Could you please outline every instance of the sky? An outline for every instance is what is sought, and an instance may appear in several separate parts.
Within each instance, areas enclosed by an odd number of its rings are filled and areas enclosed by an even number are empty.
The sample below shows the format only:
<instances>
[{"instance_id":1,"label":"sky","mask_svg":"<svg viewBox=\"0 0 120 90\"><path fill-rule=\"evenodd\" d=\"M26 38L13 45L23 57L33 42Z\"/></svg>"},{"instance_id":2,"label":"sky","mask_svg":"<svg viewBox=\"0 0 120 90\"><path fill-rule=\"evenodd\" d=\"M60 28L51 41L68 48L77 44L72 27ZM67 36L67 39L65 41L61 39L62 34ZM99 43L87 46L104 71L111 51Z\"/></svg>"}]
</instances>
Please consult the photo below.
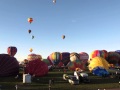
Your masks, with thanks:
<instances>
[{"instance_id":1,"label":"sky","mask_svg":"<svg viewBox=\"0 0 120 90\"><path fill-rule=\"evenodd\" d=\"M90 55L91 52L95 50L103 50L111 51L120 50L120 0L56 0L56 3L53 3L53 0L0 0L0 54L5 53L7 53L7 49L9 46L13 46L17 47L17 52L15 56L18 61L21 61L27 58L28 55L32 53L39 54L44 58L47 58L51 53L56 52L78 52L76 53L84 52L88 53ZM26 20L31 17L32 19L33 17L33 21L31 24ZM28 31L29 29L33 31L29 35ZM62 39L62 35L66 35L65 39ZM33 52L28 51L31 48L33 48ZM34 39L31 38L32 35L34 35Z\"/></svg>"}]
</instances>

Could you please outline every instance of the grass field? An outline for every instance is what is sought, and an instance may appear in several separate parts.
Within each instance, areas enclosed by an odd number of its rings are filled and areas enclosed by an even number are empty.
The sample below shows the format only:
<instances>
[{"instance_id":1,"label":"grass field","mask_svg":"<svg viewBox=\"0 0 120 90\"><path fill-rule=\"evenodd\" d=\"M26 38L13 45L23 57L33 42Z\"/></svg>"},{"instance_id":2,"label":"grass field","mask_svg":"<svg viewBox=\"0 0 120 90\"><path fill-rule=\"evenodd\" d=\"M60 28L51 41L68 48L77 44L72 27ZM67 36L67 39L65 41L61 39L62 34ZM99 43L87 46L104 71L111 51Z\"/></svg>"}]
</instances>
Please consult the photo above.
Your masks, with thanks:
<instances>
[{"instance_id":1,"label":"grass field","mask_svg":"<svg viewBox=\"0 0 120 90\"><path fill-rule=\"evenodd\" d=\"M17 79L16 80L14 76L8 77L0 77L0 86L1 90L16 90L15 85L17 84L18 85L18 89L17 90L98 90L98 88L101 89L105 89L103 88L107 89L114 88L119 88L119 79L115 78L104 78L92 75L89 71L85 71L89 74L90 83L81 83L78 85L72 85L67 82L69 81L64 81L62 77L64 73L63 71L60 71L57 69L54 70L49 72L48 75L47 75L43 77L36 77L32 78L32 83L28 84L23 84L22 76L22 71L20 71L19 78ZM49 89L49 80L51 79L54 78L55 82L52 86L51 84L51 89ZM70 71L65 72L70 75L73 75L73 73L74 72Z\"/></svg>"}]
</instances>

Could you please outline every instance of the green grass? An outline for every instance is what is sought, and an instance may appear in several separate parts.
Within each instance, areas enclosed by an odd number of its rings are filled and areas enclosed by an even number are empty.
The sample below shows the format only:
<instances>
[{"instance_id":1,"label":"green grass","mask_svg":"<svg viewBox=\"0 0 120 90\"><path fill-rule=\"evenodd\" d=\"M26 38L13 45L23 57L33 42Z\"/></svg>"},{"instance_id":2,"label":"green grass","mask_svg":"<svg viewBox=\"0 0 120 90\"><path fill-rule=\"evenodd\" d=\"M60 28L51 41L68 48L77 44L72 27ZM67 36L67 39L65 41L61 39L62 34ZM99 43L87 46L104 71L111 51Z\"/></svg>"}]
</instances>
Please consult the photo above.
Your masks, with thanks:
<instances>
[{"instance_id":1,"label":"green grass","mask_svg":"<svg viewBox=\"0 0 120 90\"><path fill-rule=\"evenodd\" d=\"M51 71L48 73L49 74L43 77L36 77L32 78L32 83L30 84L23 84L22 75L22 70L19 75L20 77L17 79L14 78L14 76L8 77L0 77L0 83L2 90L15 90L15 85L18 84L18 90L49 90L49 81L50 79L54 78L55 82L55 84L53 85L51 85L51 89L50 90L97 90L98 88L102 89L107 88L105 89L110 88L118 88L119 86L118 81L119 83L119 79L115 78L104 78L92 75L92 74L88 72L90 71L86 71L89 75L90 83L81 83L78 85L72 85L67 82L69 81L65 81L62 79L63 73L64 75L63 71L62 71L55 70ZM73 75L73 72L72 71L68 71L67 74L72 75Z\"/></svg>"}]
</instances>

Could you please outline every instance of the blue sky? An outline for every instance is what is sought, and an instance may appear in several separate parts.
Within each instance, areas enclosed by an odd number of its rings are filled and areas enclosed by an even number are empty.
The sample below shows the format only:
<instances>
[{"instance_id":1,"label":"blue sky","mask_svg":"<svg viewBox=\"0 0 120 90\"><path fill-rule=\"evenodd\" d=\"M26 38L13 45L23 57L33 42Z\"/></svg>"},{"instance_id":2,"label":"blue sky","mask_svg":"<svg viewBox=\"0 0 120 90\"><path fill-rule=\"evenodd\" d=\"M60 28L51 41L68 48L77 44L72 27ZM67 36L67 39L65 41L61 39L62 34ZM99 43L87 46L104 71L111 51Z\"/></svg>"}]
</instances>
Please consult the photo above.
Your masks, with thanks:
<instances>
[{"instance_id":1,"label":"blue sky","mask_svg":"<svg viewBox=\"0 0 120 90\"><path fill-rule=\"evenodd\" d=\"M53 52L75 52L79 53L82 52L86 52L89 54L94 50L98 49L100 50L104 49L108 51L120 50L120 0L56 0L56 4L53 3L52 0L0 0L0 53L7 53L7 47L12 46L16 46L18 50L15 56L19 61L24 59L27 58L27 55L32 53L28 49L33 48L33 53L40 54L44 58L45 58ZM34 21L30 24L29 24L27 20L30 17L32 17ZM30 28L32 30L31 34L27 33ZM62 36L63 35L67 36L66 37L63 41ZM33 40L30 35L34 35L35 37Z\"/></svg>"}]
</instances>

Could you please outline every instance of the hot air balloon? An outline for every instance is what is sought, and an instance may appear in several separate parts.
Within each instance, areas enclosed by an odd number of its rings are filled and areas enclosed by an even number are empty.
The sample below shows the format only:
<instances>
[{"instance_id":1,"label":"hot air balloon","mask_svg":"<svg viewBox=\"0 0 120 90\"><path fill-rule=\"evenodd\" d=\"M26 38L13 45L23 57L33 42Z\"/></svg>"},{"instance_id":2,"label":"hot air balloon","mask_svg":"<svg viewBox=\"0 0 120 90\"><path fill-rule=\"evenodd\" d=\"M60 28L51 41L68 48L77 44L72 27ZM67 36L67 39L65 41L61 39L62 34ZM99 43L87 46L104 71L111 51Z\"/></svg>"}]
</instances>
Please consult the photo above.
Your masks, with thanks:
<instances>
[{"instance_id":1,"label":"hot air balloon","mask_svg":"<svg viewBox=\"0 0 120 90\"><path fill-rule=\"evenodd\" d=\"M28 22L31 24L33 22L33 18L28 18Z\"/></svg>"},{"instance_id":2,"label":"hot air balloon","mask_svg":"<svg viewBox=\"0 0 120 90\"><path fill-rule=\"evenodd\" d=\"M84 63L79 60L74 61L76 62L72 62L70 61L67 65L69 70L75 71L76 69L77 68L81 68L79 69L85 70L85 65L83 64Z\"/></svg>"},{"instance_id":3,"label":"hot air balloon","mask_svg":"<svg viewBox=\"0 0 120 90\"><path fill-rule=\"evenodd\" d=\"M7 52L10 56L14 56L17 52L17 48L15 46L11 46L7 48Z\"/></svg>"},{"instance_id":4,"label":"hot air balloon","mask_svg":"<svg viewBox=\"0 0 120 90\"><path fill-rule=\"evenodd\" d=\"M32 39L34 39L34 36L32 34Z\"/></svg>"},{"instance_id":5,"label":"hot air balloon","mask_svg":"<svg viewBox=\"0 0 120 90\"><path fill-rule=\"evenodd\" d=\"M52 60L46 59L42 59L42 61L46 63L48 66L52 65L54 64L50 61Z\"/></svg>"},{"instance_id":6,"label":"hot air balloon","mask_svg":"<svg viewBox=\"0 0 120 90\"><path fill-rule=\"evenodd\" d=\"M61 58L61 53L59 52L54 52L48 56L48 59L52 61L51 62L55 65L59 64L59 61L60 63L62 56Z\"/></svg>"},{"instance_id":7,"label":"hot air balloon","mask_svg":"<svg viewBox=\"0 0 120 90\"><path fill-rule=\"evenodd\" d=\"M42 58L42 56L37 54L31 53L33 54L29 54L27 58L28 61L31 61L37 59L41 60Z\"/></svg>"},{"instance_id":8,"label":"hot air balloon","mask_svg":"<svg viewBox=\"0 0 120 90\"><path fill-rule=\"evenodd\" d=\"M62 59L61 62L66 66L70 60L70 53L68 52L62 52L61 55L62 55Z\"/></svg>"},{"instance_id":9,"label":"hot air balloon","mask_svg":"<svg viewBox=\"0 0 120 90\"><path fill-rule=\"evenodd\" d=\"M85 64L86 64L89 58L89 55L85 52L81 52L79 53L80 57L80 60Z\"/></svg>"},{"instance_id":10,"label":"hot air balloon","mask_svg":"<svg viewBox=\"0 0 120 90\"><path fill-rule=\"evenodd\" d=\"M30 73L28 74L36 76L40 77L45 75L48 74L48 68L47 64L39 59L35 59L31 61L29 61L29 62L26 66L26 67L25 71L26 69L25 73Z\"/></svg>"},{"instance_id":11,"label":"hot air balloon","mask_svg":"<svg viewBox=\"0 0 120 90\"><path fill-rule=\"evenodd\" d=\"M71 62L75 62L76 60L80 60L79 54L75 52L71 52L73 53L70 53L70 60Z\"/></svg>"},{"instance_id":12,"label":"hot air balloon","mask_svg":"<svg viewBox=\"0 0 120 90\"><path fill-rule=\"evenodd\" d=\"M31 32L30 28L28 31L29 35Z\"/></svg>"},{"instance_id":13,"label":"hot air balloon","mask_svg":"<svg viewBox=\"0 0 120 90\"><path fill-rule=\"evenodd\" d=\"M63 34L62 39L65 39L65 35L64 36Z\"/></svg>"},{"instance_id":14,"label":"hot air balloon","mask_svg":"<svg viewBox=\"0 0 120 90\"><path fill-rule=\"evenodd\" d=\"M34 50L31 48L28 50L31 52Z\"/></svg>"},{"instance_id":15,"label":"hot air balloon","mask_svg":"<svg viewBox=\"0 0 120 90\"><path fill-rule=\"evenodd\" d=\"M56 0L53 0L54 5L56 2Z\"/></svg>"},{"instance_id":16,"label":"hot air balloon","mask_svg":"<svg viewBox=\"0 0 120 90\"><path fill-rule=\"evenodd\" d=\"M108 56L107 61L111 64L118 65L119 64L120 66L120 54L119 53L110 51L109 53L108 51Z\"/></svg>"},{"instance_id":17,"label":"hot air balloon","mask_svg":"<svg viewBox=\"0 0 120 90\"><path fill-rule=\"evenodd\" d=\"M14 76L13 75L15 76L19 74L19 64L17 60L16 59L16 58L9 56L11 55L5 54L0 54L0 76L12 76L10 75Z\"/></svg>"}]
</instances>

